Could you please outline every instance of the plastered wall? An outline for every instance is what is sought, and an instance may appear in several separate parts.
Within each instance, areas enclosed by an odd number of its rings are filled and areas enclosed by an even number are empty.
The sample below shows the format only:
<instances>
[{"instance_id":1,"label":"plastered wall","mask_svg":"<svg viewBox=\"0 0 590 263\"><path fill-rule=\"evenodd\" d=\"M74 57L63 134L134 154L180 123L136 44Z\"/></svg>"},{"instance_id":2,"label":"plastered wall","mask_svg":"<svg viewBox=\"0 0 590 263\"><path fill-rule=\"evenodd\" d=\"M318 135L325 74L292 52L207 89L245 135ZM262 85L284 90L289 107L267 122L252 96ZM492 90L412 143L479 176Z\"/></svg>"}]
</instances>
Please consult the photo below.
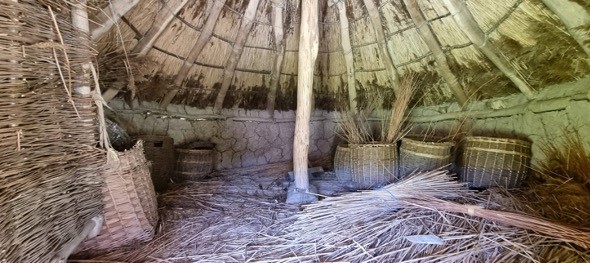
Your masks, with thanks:
<instances>
[{"instance_id":1,"label":"plastered wall","mask_svg":"<svg viewBox=\"0 0 590 263\"><path fill-rule=\"evenodd\" d=\"M192 107L176 105L169 105L166 111L160 110L158 104L153 102L140 102L135 101L129 105L121 100L113 100L109 104L120 121L125 122L126 128L131 134L143 134L166 135L172 137L177 145L197 140L209 141L215 143L215 163L216 169L225 169L246 167L291 160L292 156L295 112L275 112L274 119L270 119L266 111L247 111L239 109L226 110L220 115L213 115L211 109L197 109ZM309 157L311 161L328 155L331 151L334 138L335 122L327 120L331 114L321 111L315 111L310 124L310 134Z\"/></svg>"}]
</instances>

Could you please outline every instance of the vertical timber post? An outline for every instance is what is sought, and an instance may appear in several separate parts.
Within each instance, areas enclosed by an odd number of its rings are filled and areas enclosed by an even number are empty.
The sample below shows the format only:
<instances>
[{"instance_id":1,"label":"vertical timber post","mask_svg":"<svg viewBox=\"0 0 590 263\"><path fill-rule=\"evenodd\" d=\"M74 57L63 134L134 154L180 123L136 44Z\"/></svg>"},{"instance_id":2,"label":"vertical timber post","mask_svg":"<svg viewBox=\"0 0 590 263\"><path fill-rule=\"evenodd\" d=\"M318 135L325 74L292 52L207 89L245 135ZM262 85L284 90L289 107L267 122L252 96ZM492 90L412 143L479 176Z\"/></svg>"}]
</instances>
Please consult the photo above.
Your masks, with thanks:
<instances>
[{"instance_id":1,"label":"vertical timber post","mask_svg":"<svg viewBox=\"0 0 590 263\"><path fill-rule=\"evenodd\" d=\"M319 43L318 34L318 0L302 0L298 63L297 104L293 152L294 166L295 187L300 191L305 191L309 189L308 169L308 159L309 137L310 124L312 105L312 93L315 61L317 57Z\"/></svg>"},{"instance_id":2,"label":"vertical timber post","mask_svg":"<svg viewBox=\"0 0 590 263\"><path fill-rule=\"evenodd\" d=\"M79 39L83 39L86 43L82 43L82 46L89 46L90 40L90 28L88 15L87 8L87 0L78 0L73 2L72 5L71 17L73 26L77 29L80 35L83 36ZM91 92L89 80L91 79L91 59L89 56L86 63L82 64L82 71L81 82L76 84L76 85L73 89L74 93L81 94L79 95L89 96Z\"/></svg>"}]
</instances>

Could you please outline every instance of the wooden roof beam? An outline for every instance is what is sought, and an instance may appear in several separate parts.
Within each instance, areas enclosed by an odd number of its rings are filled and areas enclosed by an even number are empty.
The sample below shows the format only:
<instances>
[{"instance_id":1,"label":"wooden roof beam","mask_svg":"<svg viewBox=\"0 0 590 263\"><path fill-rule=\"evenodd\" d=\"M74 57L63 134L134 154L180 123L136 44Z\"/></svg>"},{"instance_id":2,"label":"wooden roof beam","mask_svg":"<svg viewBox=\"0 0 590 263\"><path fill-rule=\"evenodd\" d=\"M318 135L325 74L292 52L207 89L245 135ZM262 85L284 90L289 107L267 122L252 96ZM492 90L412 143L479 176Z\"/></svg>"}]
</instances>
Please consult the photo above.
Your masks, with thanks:
<instances>
[{"instance_id":1,"label":"wooden roof beam","mask_svg":"<svg viewBox=\"0 0 590 263\"><path fill-rule=\"evenodd\" d=\"M243 16L239 30L231 53L224 70L222 84L216 99L214 107L214 113L220 113L222 108L225 97L233 79L234 72L243 51L245 43L255 21L254 21L260 0L250 0Z\"/></svg>"},{"instance_id":2,"label":"wooden roof beam","mask_svg":"<svg viewBox=\"0 0 590 263\"><path fill-rule=\"evenodd\" d=\"M100 36L109 31L112 26L117 23L121 18L123 16L136 5L141 1L139 0L111 0L109 5L101 10L91 21L95 22L90 25L90 29L91 39L94 40L98 39Z\"/></svg>"},{"instance_id":3,"label":"wooden roof beam","mask_svg":"<svg viewBox=\"0 0 590 263\"><path fill-rule=\"evenodd\" d=\"M375 5L374 0L363 0L369 14L373 28L377 38L376 41L379 47L380 57L384 59L383 63L385 64L386 69L388 73L388 77L393 85L394 92L397 94L399 86L399 76L397 71L394 65L393 55L387 47L387 42L384 31L382 27L382 22L378 7Z\"/></svg>"},{"instance_id":4,"label":"wooden roof beam","mask_svg":"<svg viewBox=\"0 0 590 263\"><path fill-rule=\"evenodd\" d=\"M404 0L404 4L417 28L420 35L434 56L437 66L437 70L449 86L455 97L460 105L463 106L467 103L468 97L459 82L457 78L450 69L449 65L441 45L430 27L423 14L416 0Z\"/></svg>"},{"instance_id":5,"label":"wooden roof beam","mask_svg":"<svg viewBox=\"0 0 590 263\"><path fill-rule=\"evenodd\" d=\"M346 14L346 6L343 0L331 0L331 5L335 4L338 9L339 14L341 37L341 45L343 50L343 54L345 59L345 63L347 71L347 83L348 89L349 107L352 112L357 112L357 102L356 83L354 63L354 59L352 51L352 46L350 38L349 23L348 18Z\"/></svg>"},{"instance_id":6,"label":"wooden roof beam","mask_svg":"<svg viewBox=\"0 0 590 263\"><path fill-rule=\"evenodd\" d=\"M463 1L457 0L443 0L446 6L461 29L471 41L503 74L507 76L524 95L529 99L534 99L534 92L518 71L510 62L493 44L489 42L483 30L478 25L475 19Z\"/></svg>"},{"instance_id":7,"label":"wooden roof beam","mask_svg":"<svg viewBox=\"0 0 590 263\"><path fill-rule=\"evenodd\" d=\"M131 53L138 57L144 57L153 46L156 41L165 30L174 18L180 11L190 0L182 0L179 4L177 0L168 0L159 11L154 20L154 22L150 28L138 42L134 48ZM173 8L170 8L172 2L176 3Z\"/></svg>"},{"instance_id":8,"label":"wooden roof beam","mask_svg":"<svg viewBox=\"0 0 590 263\"><path fill-rule=\"evenodd\" d=\"M578 43L587 55L590 57L590 37L587 30L583 27L590 25L590 13L583 7L574 1L568 0L541 0L563 23L570 34Z\"/></svg>"},{"instance_id":9,"label":"wooden roof beam","mask_svg":"<svg viewBox=\"0 0 590 263\"><path fill-rule=\"evenodd\" d=\"M213 0L213 5L196 43L185 60L180 70L177 74L174 82L175 88L168 92L160 103L160 108L165 109L167 107L179 91L182 86L184 81L197 58L212 35L219 16L225 4L226 0Z\"/></svg>"},{"instance_id":10,"label":"wooden roof beam","mask_svg":"<svg viewBox=\"0 0 590 263\"><path fill-rule=\"evenodd\" d=\"M276 98L277 91L280 79L280 75L282 68L284 57L285 52L284 31L283 18L285 5L284 0L272 0L272 9L271 20L273 25L273 29L276 55L275 56L275 60L271 74L269 89L269 93L267 99L267 110L271 119L274 117Z\"/></svg>"}]
</instances>

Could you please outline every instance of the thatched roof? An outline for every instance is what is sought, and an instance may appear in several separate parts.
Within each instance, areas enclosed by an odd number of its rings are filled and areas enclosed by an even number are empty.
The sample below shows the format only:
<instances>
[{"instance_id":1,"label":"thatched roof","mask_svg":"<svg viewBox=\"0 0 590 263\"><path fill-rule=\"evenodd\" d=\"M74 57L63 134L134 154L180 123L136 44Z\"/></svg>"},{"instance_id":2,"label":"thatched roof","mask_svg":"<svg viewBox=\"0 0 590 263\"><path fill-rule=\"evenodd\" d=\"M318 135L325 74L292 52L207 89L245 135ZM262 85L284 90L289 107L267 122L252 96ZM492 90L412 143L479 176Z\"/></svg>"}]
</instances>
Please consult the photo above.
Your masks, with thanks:
<instances>
[{"instance_id":1,"label":"thatched roof","mask_svg":"<svg viewBox=\"0 0 590 263\"><path fill-rule=\"evenodd\" d=\"M424 104L437 104L456 100L444 69L453 74L463 92L472 100L502 96L520 92L514 78L522 80L521 86L529 87L533 92L552 84L567 82L588 75L590 71L587 55L558 17L539 0L470 0L464 1L485 37L485 48L494 47L500 60L506 61L513 74L501 71L494 60L479 46L474 44L457 18L460 14L453 14L448 2L464 2L452 0L320 0L320 47L315 72L314 87L315 107L332 109L348 105L348 86L355 84L358 96L356 100L361 106L377 90L387 98L394 96L395 80L409 73L416 73L421 81L420 95ZM230 88L224 99L224 107L237 107L265 109L268 105L267 98L274 88L273 78L278 77L276 109L293 109L295 104L299 26L299 0L259 0L258 6L249 6L254 0L142 0L126 14L116 26L96 40L101 64L101 77L104 86L129 91L141 99L161 101L171 91L178 91L171 102L202 107L213 106L225 78ZM162 23L164 17L172 19L144 56L133 54L145 46L146 40ZM200 40L202 47L193 63L189 60L187 77L178 77L187 58ZM423 23L409 12L407 3L415 3L422 16ZM127 83L128 73L124 65L126 51L133 75L134 85ZM207 23L213 17L214 21L212 34L208 38ZM444 56L436 58L436 42ZM275 22L276 13L282 14L282 21ZM435 42L427 43L429 31ZM215 20L215 7L222 7ZM253 17L246 10L255 10ZM253 22L251 28L246 25L249 20ZM343 33L348 33L349 38L342 38ZM352 70L352 75L347 75L347 70ZM144 42L137 48L139 40Z\"/></svg>"}]
</instances>

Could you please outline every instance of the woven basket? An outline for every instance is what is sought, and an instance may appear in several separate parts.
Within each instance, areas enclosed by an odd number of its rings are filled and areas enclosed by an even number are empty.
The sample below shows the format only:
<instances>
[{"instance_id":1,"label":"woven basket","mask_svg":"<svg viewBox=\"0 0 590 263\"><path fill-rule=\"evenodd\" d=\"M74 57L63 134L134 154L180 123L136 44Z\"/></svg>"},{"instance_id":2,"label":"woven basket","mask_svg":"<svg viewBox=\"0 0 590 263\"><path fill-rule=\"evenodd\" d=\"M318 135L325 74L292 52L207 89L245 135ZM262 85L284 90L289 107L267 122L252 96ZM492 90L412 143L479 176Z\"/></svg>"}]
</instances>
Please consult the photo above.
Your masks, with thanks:
<instances>
[{"instance_id":1,"label":"woven basket","mask_svg":"<svg viewBox=\"0 0 590 263\"><path fill-rule=\"evenodd\" d=\"M212 172L213 168L213 149L177 149L177 161L176 165L175 178L180 181L189 180L199 180L204 178Z\"/></svg>"},{"instance_id":2,"label":"woven basket","mask_svg":"<svg viewBox=\"0 0 590 263\"><path fill-rule=\"evenodd\" d=\"M370 189L390 183L397 178L397 144L382 144L374 143L372 144L353 144L349 145L350 149L351 163L351 179L357 188L362 189Z\"/></svg>"},{"instance_id":3,"label":"woven basket","mask_svg":"<svg viewBox=\"0 0 590 263\"><path fill-rule=\"evenodd\" d=\"M481 188L496 186L507 188L513 188L518 187L528 174L530 164L531 152L531 143L523 140L485 137L467 137L465 142L463 155L461 161L460 177L462 181L467 182L470 186Z\"/></svg>"},{"instance_id":4,"label":"woven basket","mask_svg":"<svg viewBox=\"0 0 590 263\"><path fill-rule=\"evenodd\" d=\"M146 135L141 135L136 137L136 138L144 141L144 145L145 157L152 163L151 170L152 182L153 180L155 191L161 192L167 189L167 186L170 181L171 176L174 169L175 159L174 140L168 136Z\"/></svg>"},{"instance_id":5,"label":"woven basket","mask_svg":"<svg viewBox=\"0 0 590 263\"><path fill-rule=\"evenodd\" d=\"M104 213L104 223L98 236L83 242L78 250L96 252L108 250L138 242L145 242L152 239L158 219L157 203L154 188L149 173L149 164L144 156L142 143L140 140L131 150L118 153L119 165L105 170L104 174L106 185L103 191Z\"/></svg>"},{"instance_id":6,"label":"woven basket","mask_svg":"<svg viewBox=\"0 0 590 263\"><path fill-rule=\"evenodd\" d=\"M337 146L334 158L334 170L335 174L339 181L343 182L347 182L352 180L351 167L351 151L347 144Z\"/></svg>"},{"instance_id":7,"label":"woven basket","mask_svg":"<svg viewBox=\"0 0 590 263\"><path fill-rule=\"evenodd\" d=\"M434 170L449 164L451 157L451 150L454 144L449 142L430 142L414 140L406 138L403 138L400 148L400 159L399 176L402 178L414 172L429 171Z\"/></svg>"}]
</instances>

